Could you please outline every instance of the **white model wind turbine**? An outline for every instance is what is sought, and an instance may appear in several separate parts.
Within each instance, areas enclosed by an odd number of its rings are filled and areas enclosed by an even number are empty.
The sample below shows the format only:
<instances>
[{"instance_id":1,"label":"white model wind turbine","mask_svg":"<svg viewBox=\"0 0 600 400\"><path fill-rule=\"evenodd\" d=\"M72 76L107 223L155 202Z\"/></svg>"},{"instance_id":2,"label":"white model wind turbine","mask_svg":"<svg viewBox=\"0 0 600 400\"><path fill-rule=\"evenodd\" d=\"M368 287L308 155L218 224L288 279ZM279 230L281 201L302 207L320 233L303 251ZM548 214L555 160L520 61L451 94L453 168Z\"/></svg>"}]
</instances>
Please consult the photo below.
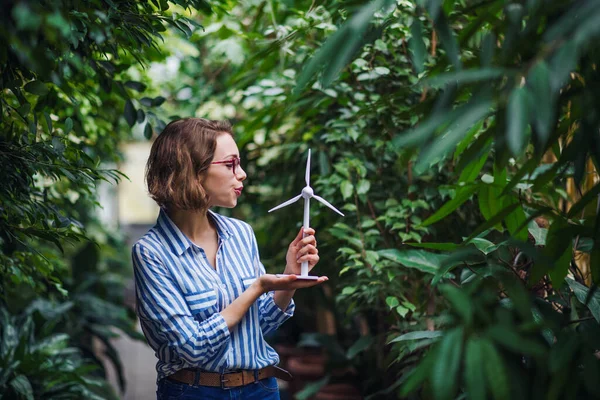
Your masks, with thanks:
<instances>
[{"instance_id":1,"label":"white model wind turbine","mask_svg":"<svg viewBox=\"0 0 600 400\"><path fill-rule=\"evenodd\" d=\"M304 198L304 212L303 225L304 229L309 229L310 209L310 199L313 198L325 205L342 216L345 215L324 199L319 196L315 195L313 190L310 186L310 167L311 151L309 148L305 176L306 185L302 190L301 194L275 207L268 211L269 212L279 209L296 202L301 198ZM308 261L301 262L301 275L298 276L298 279L316 280L318 276L308 276Z\"/></svg>"}]
</instances>

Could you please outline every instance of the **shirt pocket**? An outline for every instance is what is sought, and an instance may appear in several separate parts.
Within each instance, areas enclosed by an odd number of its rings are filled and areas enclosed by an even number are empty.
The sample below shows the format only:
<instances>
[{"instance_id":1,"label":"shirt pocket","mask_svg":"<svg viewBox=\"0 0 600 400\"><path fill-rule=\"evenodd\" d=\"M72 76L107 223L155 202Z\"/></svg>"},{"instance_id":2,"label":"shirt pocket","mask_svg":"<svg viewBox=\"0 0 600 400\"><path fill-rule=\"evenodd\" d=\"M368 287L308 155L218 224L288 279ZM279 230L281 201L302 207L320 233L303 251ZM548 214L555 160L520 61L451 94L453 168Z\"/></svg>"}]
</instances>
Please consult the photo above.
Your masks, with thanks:
<instances>
[{"instance_id":1,"label":"shirt pocket","mask_svg":"<svg viewBox=\"0 0 600 400\"><path fill-rule=\"evenodd\" d=\"M214 288L209 288L211 289L185 295L185 298L193 316L200 321L207 319L218 311L217 293Z\"/></svg>"}]
</instances>

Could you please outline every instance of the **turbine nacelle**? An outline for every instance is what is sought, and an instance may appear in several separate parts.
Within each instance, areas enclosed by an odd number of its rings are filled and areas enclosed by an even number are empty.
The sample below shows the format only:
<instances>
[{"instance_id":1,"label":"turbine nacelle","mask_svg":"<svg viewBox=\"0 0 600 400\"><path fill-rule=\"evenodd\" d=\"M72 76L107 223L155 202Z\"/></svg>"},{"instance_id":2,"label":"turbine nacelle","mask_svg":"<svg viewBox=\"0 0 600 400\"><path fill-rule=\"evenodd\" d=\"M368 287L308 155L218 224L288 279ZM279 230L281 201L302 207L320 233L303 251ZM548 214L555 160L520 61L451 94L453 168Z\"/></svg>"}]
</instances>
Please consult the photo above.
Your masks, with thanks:
<instances>
[{"instance_id":1,"label":"turbine nacelle","mask_svg":"<svg viewBox=\"0 0 600 400\"><path fill-rule=\"evenodd\" d=\"M301 196L305 199L309 199L313 197L314 196L314 192L312 188L308 186L307 186L302 189L302 193Z\"/></svg>"}]
</instances>

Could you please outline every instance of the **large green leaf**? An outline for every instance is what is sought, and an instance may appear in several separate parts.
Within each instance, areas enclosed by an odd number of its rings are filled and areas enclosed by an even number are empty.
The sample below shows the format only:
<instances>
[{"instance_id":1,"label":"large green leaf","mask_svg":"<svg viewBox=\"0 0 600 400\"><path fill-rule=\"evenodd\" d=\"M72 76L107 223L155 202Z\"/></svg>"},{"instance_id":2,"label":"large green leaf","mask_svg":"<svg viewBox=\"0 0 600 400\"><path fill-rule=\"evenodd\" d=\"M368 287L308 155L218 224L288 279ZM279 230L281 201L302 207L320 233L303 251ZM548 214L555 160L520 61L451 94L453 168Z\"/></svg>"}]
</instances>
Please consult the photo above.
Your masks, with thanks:
<instances>
[{"instance_id":1,"label":"large green leaf","mask_svg":"<svg viewBox=\"0 0 600 400\"><path fill-rule=\"evenodd\" d=\"M492 102L487 99L478 99L478 101L473 101L464 106L460 115L454 120L450 124L447 130L441 135L433 140L433 142L420 154L414 169L415 173L420 174L430 167L431 163L442 159L455 148L457 143L461 140L467 131L475 124L486 117L491 111Z\"/></svg>"},{"instance_id":2,"label":"large green leaf","mask_svg":"<svg viewBox=\"0 0 600 400\"><path fill-rule=\"evenodd\" d=\"M10 385L15 392L19 397L28 400L34 400L34 394L33 389L29 380L26 376L22 375L18 375L10 381Z\"/></svg>"},{"instance_id":3,"label":"large green leaf","mask_svg":"<svg viewBox=\"0 0 600 400\"><path fill-rule=\"evenodd\" d=\"M411 53L413 65L417 73L421 73L423 71L423 67L426 55L426 50L425 45L423 41L422 26L418 16L414 18L413 22L410 27L411 37L409 41L409 46Z\"/></svg>"},{"instance_id":4,"label":"large green leaf","mask_svg":"<svg viewBox=\"0 0 600 400\"><path fill-rule=\"evenodd\" d=\"M484 367L486 361L483 356L482 339L477 337L472 337L467 342L465 352L465 375L466 387L469 399L474 400L486 400L486 387Z\"/></svg>"},{"instance_id":5,"label":"large green leaf","mask_svg":"<svg viewBox=\"0 0 600 400\"><path fill-rule=\"evenodd\" d=\"M578 300L583 304L587 305L591 313L598 323L600 323L600 291L596 290L591 298L590 298L588 303L586 304L586 301L589 292L589 288L581 284L570 278L566 278L566 281Z\"/></svg>"},{"instance_id":6,"label":"large green leaf","mask_svg":"<svg viewBox=\"0 0 600 400\"><path fill-rule=\"evenodd\" d=\"M484 368L486 377L486 381L495 400L510 400L510 382L508 378L506 364L492 342L485 338L480 341L480 347L484 361L485 359Z\"/></svg>"},{"instance_id":7,"label":"large green leaf","mask_svg":"<svg viewBox=\"0 0 600 400\"><path fill-rule=\"evenodd\" d=\"M458 375L461 363L463 343L463 328L459 327L446 332L444 336L439 343L439 347L436 361L431 372L431 383L433 391L436 395L436 399L445 400L449 400L454 399L458 386Z\"/></svg>"},{"instance_id":8,"label":"large green leaf","mask_svg":"<svg viewBox=\"0 0 600 400\"><path fill-rule=\"evenodd\" d=\"M546 349L538 342L524 337L513 329L503 325L495 325L486 330L486 335L501 345L512 351L522 354L541 357L546 353Z\"/></svg>"},{"instance_id":9,"label":"large green leaf","mask_svg":"<svg viewBox=\"0 0 600 400\"><path fill-rule=\"evenodd\" d=\"M459 84L478 83L476 82L487 81L501 78L507 75L513 74L515 72L498 68L477 68L473 69L455 71L432 77L421 83L425 85L437 88L442 87L450 83Z\"/></svg>"},{"instance_id":10,"label":"large green leaf","mask_svg":"<svg viewBox=\"0 0 600 400\"><path fill-rule=\"evenodd\" d=\"M471 325L473 318L473 305L469 297L466 292L454 286L447 284L445 284L440 286L439 290L449 302L456 313L461 316L465 325L467 326Z\"/></svg>"},{"instance_id":11,"label":"large green leaf","mask_svg":"<svg viewBox=\"0 0 600 400\"><path fill-rule=\"evenodd\" d=\"M435 274L439 268L441 263L447 256L428 252L423 250L409 250L387 249L376 251L382 257L395 262L409 268L413 268L429 274Z\"/></svg>"},{"instance_id":12,"label":"large green leaf","mask_svg":"<svg viewBox=\"0 0 600 400\"><path fill-rule=\"evenodd\" d=\"M519 87L512 91L508 102L506 119L507 121L507 131L506 136L509 148L513 156L517 157L520 156L527 142L527 125L529 117L529 106L528 91L526 87Z\"/></svg>"},{"instance_id":13,"label":"large green leaf","mask_svg":"<svg viewBox=\"0 0 600 400\"><path fill-rule=\"evenodd\" d=\"M440 220L448 215L454 211L464 203L471 198L471 197L477 190L478 186L466 186L458 189L454 198L446 203L441 207L432 215L425 220L421 225L426 226L430 225Z\"/></svg>"},{"instance_id":14,"label":"large green leaf","mask_svg":"<svg viewBox=\"0 0 600 400\"><path fill-rule=\"evenodd\" d=\"M437 338L443 336L443 331L414 331L407 333L403 334L391 340L389 343L394 343L403 341L407 341L427 339L432 339Z\"/></svg>"},{"instance_id":15,"label":"large green leaf","mask_svg":"<svg viewBox=\"0 0 600 400\"><path fill-rule=\"evenodd\" d=\"M363 336L358 339L348 350L346 354L347 359L350 360L354 358L358 354L369 348L374 342L374 338L368 334L367 336Z\"/></svg>"},{"instance_id":16,"label":"large green leaf","mask_svg":"<svg viewBox=\"0 0 600 400\"><path fill-rule=\"evenodd\" d=\"M529 114L536 129L534 131L537 135L537 143L540 149L544 149L549 138L553 126L556 122L554 114L554 94L552 90L550 79L550 72L547 64L542 61L537 64L530 72L527 78L527 83L531 88L533 100L535 107L535 112Z\"/></svg>"}]
</instances>

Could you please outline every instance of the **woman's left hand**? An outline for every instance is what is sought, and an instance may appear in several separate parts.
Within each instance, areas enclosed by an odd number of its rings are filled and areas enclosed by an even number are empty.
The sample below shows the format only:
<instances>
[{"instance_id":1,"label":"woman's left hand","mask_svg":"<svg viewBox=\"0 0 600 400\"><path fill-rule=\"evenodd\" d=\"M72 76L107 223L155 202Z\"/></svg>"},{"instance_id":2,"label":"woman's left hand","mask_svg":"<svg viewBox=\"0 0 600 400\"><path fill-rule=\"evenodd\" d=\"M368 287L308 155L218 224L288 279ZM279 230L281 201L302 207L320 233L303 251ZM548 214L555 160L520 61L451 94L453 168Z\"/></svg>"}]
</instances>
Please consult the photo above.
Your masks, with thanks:
<instances>
[{"instance_id":1,"label":"woman's left hand","mask_svg":"<svg viewBox=\"0 0 600 400\"><path fill-rule=\"evenodd\" d=\"M286 258L286 265L285 274L294 274L299 275L301 272L301 263L304 261L308 261L309 271L318 263L319 259L316 239L315 236L315 230L311 228L306 228L308 229L301 228L298 234L289 246ZM303 233L307 235L303 239Z\"/></svg>"}]
</instances>

